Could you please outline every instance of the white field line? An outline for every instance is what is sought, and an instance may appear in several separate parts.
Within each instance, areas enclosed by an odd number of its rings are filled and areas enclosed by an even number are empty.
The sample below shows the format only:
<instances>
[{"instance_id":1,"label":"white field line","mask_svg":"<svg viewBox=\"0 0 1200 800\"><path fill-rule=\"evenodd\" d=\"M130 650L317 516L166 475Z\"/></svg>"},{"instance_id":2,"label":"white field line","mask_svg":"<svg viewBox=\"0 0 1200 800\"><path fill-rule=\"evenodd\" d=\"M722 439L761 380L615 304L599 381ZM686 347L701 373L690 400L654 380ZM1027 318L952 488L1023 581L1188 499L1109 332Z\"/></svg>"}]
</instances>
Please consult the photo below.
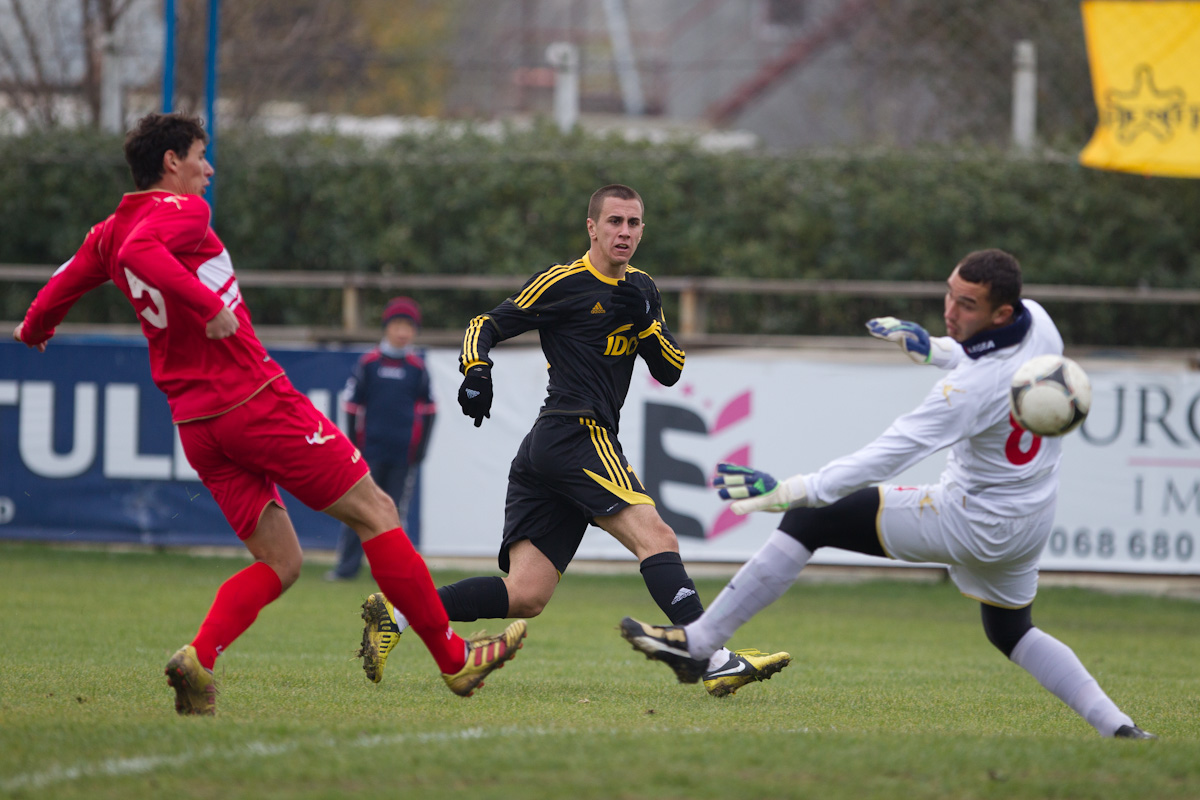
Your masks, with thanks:
<instances>
[{"instance_id":1,"label":"white field line","mask_svg":"<svg viewBox=\"0 0 1200 800\"><path fill-rule=\"evenodd\" d=\"M41 789L55 784L99 777L116 777L147 774L161 769L176 767L201 760L238 760L249 754L256 757L273 757L287 754L301 747L323 747L327 749L366 748L403 744L485 739L518 735L535 737L563 733L544 729L501 728L493 730L469 728L464 730L427 733L363 736L343 741L332 738L312 741L289 741L274 743L250 742L232 749L207 748L176 755L154 755L109 759L93 763L85 763L67 767L56 767L46 771L19 775L0 781L0 791L11 792L20 789Z\"/></svg>"},{"instance_id":2,"label":"white field line","mask_svg":"<svg viewBox=\"0 0 1200 800\"><path fill-rule=\"evenodd\" d=\"M242 759L249 755L260 758L276 757L288 754L302 747L323 747L330 750L343 751L348 748L364 749L406 744L418 744L504 738L522 736L531 738L582 734L592 737L599 735L629 735L629 731L613 730L586 730L511 727L491 729L474 727L455 731L361 736L346 740L327 739L270 743L250 742L232 749L205 748L182 754L118 758L24 774L0 780L0 792L11 792L22 789L43 789L52 785L94 778L136 776L193 763L199 760L210 762L217 760L229 761ZM638 735L668 733L672 735L711 735L712 730L699 727L673 729L655 727L641 730ZM777 730L781 734L804 734L810 731L806 728Z\"/></svg>"}]
</instances>

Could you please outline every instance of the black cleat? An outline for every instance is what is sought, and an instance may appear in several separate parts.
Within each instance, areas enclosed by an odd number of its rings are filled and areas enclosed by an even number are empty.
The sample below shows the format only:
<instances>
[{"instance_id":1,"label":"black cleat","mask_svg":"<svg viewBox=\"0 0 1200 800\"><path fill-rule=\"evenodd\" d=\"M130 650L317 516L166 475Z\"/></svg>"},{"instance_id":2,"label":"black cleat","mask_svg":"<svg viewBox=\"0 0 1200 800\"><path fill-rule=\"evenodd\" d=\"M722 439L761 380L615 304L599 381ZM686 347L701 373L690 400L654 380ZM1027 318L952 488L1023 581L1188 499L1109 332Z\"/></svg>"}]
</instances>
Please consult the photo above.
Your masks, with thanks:
<instances>
[{"instance_id":1,"label":"black cleat","mask_svg":"<svg viewBox=\"0 0 1200 800\"><path fill-rule=\"evenodd\" d=\"M626 616L620 623L620 634L637 650L645 654L648 659L659 660L672 668L681 683L697 683L708 668L708 659L696 659L690 656L687 647L687 636L682 626L653 626Z\"/></svg>"},{"instance_id":2,"label":"black cleat","mask_svg":"<svg viewBox=\"0 0 1200 800\"><path fill-rule=\"evenodd\" d=\"M1114 738L1152 740L1159 738L1155 735L1143 730L1136 725L1122 725L1114 732Z\"/></svg>"}]
</instances>

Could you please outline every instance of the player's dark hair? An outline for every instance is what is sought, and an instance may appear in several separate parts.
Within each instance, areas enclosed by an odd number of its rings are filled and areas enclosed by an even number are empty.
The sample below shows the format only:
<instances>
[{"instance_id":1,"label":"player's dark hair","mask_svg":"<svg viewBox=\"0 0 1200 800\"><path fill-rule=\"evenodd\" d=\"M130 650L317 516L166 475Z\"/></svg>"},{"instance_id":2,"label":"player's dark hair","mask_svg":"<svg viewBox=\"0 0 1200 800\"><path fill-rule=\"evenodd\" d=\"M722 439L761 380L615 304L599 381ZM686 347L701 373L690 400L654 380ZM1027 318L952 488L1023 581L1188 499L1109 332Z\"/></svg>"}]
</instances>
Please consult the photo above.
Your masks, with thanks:
<instances>
[{"instance_id":1,"label":"player's dark hair","mask_svg":"<svg viewBox=\"0 0 1200 800\"><path fill-rule=\"evenodd\" d=\"M644 213L644 203L638 193L630 187L619 184L612 184L599 188L591 197L588 207L588 218L598 223L605 198L614 197L624 200L636 200L642 207Z\"/></svg>"},{"instance_id":2,"label":"player's dark hair","mask_svg":"<svg viewBox=\"0 0 1200 800\"><path fill-rule=\"evenodd\" d=\"M130 168L135 186L139 191L151 187L163 177L163 157L168 150L174 152L182 158L186 157L194 142L198 140L207 143L208 138L199 117L175 113L152 113L141 118L135 127L126 134L124 145L125 158Z\"/></svg>"},{"instance_id":3,"label":"player's dark hair","mask_svg":"<svg viewBox=\"0 0 1200 800\"><path fill-rule=\"evenodd\" d=\"M957 266L958 274L965 282L988 285L988 299L993 309L1008 304L1015 309L1019 309L1022 290L1022 276L1020 264L1016 258L1007 252L997 249L986 249L973 252L964 257Z\"/></svg>"}]
</instances>

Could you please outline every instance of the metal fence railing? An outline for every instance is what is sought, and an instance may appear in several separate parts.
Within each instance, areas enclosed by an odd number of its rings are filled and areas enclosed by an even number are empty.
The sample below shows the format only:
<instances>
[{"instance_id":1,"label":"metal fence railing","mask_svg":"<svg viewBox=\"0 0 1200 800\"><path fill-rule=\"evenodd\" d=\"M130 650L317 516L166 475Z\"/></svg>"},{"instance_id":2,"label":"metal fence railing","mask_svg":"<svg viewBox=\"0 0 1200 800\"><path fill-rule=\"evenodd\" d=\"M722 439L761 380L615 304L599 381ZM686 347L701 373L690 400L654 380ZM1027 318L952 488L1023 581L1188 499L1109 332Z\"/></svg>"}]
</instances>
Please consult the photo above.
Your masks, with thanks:
<instances>
[{"instance_id":1,"label":"metal fence railing","mask_svg":"<svg viewBox=\"0 0 1200 800\"><path fill-rule=\"evenodd\" d=\"M761 345L797 338L710 333L707 323L709 309L715 298L738 296L767 296L937 299L945 295L945 283L930 281L893 281L786 279L780 280L677 276L660 278L655 281L664 296L676 295L678 302L678 320L672 327L681 339L705 347ZM389 275L337 272L287 271L240 271L237 278L242 288L301 289L323 289L340 293L341 318L338 325L294 326L292 339L315 341L368 341L379 333L373 322L364 322L362 292L371 289L407 292L491 291L506 295L519 289L528 276L450 275ZM1034 284L1024 286L1024 295L1043 303L1200 306L1200 290ZM56 267L46 265L0 264L0 283L45 283ZM462 330L424 330L421 337L429 344L457 344Z\"/></svg>"}]
</instances>

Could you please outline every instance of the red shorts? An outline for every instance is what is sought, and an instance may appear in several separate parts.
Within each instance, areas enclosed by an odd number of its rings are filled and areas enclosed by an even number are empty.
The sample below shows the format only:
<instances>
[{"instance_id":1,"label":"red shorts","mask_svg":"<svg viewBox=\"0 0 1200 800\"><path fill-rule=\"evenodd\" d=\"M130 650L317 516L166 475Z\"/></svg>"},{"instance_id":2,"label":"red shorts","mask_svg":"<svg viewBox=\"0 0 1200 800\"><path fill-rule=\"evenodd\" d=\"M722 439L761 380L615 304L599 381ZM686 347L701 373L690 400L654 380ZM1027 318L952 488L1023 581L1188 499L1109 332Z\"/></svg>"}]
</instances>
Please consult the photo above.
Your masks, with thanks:
<instances>
[{"instance_id":1,"label":"red shorts","mask_svg":"<svg viewBox=\"0 0 1200 800\"><path fill-rule=\"evenodd\" d=\"M306 505L320 511L335 503L370 471L356 446L282 375L243 404L219 416L182 423L177 427L185 454L240 539L247 539L254 531L267 504L273 501L283 505L275 485L281 486Z\"/></svg>"}]
</instances>

